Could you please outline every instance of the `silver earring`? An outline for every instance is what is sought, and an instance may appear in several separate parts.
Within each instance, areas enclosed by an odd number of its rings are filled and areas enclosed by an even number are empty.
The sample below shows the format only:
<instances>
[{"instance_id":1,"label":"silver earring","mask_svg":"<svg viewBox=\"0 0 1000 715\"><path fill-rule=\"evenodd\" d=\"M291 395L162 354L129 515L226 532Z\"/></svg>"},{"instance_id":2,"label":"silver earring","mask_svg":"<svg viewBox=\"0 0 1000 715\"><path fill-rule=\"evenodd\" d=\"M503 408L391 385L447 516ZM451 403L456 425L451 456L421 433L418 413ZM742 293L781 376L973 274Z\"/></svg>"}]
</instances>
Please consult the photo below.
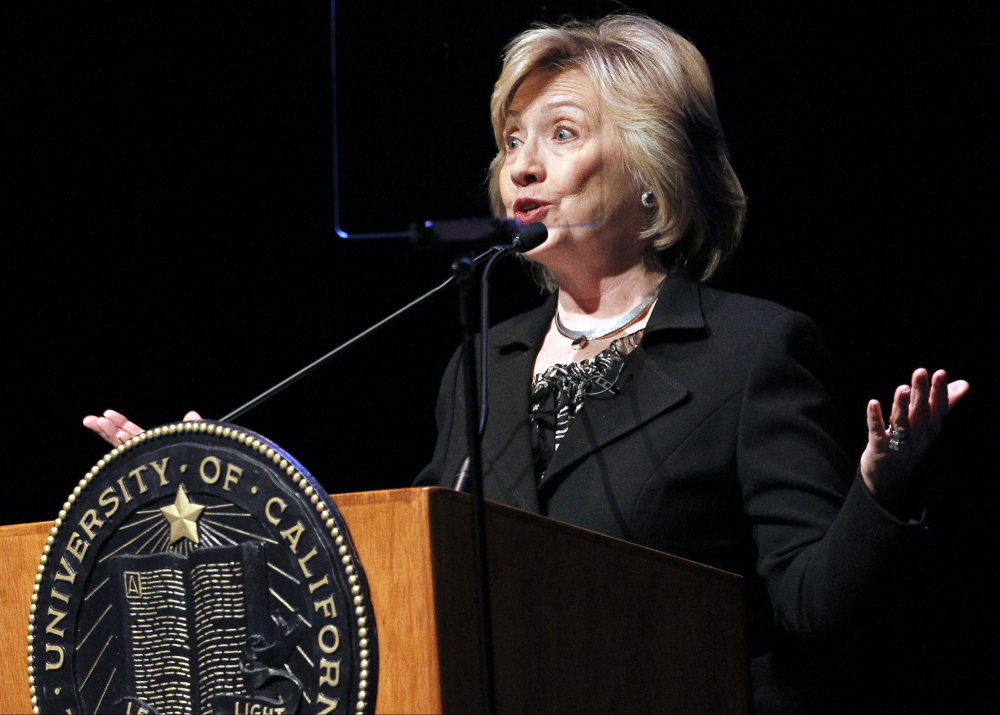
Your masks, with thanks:
<instances>
[{"instance_id":1,"label":"silver earring","mask_svg":"<svg viewBox=\"0 0 1000 715\"><path fill-rule=\"evenodd\" d=\"M643 193L641 197L641 202L645 207L650 208L656 205L656 199L655 195L652 191L648 191Z\"/></svg>"}]
</instances>

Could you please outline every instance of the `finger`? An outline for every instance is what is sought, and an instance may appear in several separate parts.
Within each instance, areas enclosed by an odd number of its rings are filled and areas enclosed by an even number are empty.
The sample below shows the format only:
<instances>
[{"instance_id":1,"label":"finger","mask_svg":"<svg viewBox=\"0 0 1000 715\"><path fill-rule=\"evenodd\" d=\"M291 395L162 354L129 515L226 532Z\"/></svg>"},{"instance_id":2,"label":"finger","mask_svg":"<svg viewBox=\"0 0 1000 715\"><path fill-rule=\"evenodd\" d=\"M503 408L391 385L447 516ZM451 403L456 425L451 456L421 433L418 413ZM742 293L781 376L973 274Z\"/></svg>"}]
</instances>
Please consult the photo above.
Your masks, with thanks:
<instances>
[{"instance_id":1,"label":"finger","mask_svg":"<svg viewBox=\"0 0 1000 715\"><path fill-rule=\"evenodd\" d=\"M930 383L928 373L924 368L917 368L912 376L908 414L909 418L909 426L916 434L922 434L927 431L929 422L929 403Z\"/></svg>"},{"instance_id":2,"label":"finger","mask_svg":"<svg viewBox=\"0 0 1000 715\"><path fill-rule=\"evenodd\" d=\"M191 410L184 416L183 421L192 421L201 420L202 418L198 412Z\"/></svg>"},{"instance_id":3,"label":"finger","mask_svg":"<svg viewBox=\"0 0 1000 715\"><path fill-rule=\"evenodd\" d=\"M103 415L106 419L110 420L117 428L123 428L128 421L126 417L120 413L109 409L104 412Z\"/></svg>"},{"instance_id":4,"label":"finger","mask_svg":"<svg viewBox=\"0 0 1000 715\"><path fill-rule=\"evenodd\" d=\"M963 380L959 380L948 384L948 410L949 412L968 391L970 387L969 383Z\"/></svg>"},{"instance_id":5,"label":"finger","mask_svg":"<svg viewBox=\"0 0 1000 715\"><path fill-rule=\"evenodd\" d=\"M99 416L89 415L84 418L83 422L84 426L91 430L102 439L116 446L117 446L112 437L109 437L107 433L102 429Z\"/></svg>"},{"instance_id":6,"label":"finger","mask_svg":"<svg viewBox=\"0 0 1000 715\"><path fill-rule=\"evenodd\" d=\"M939 429L942 420L948 409L948 390L947 373L943 370L939 370L934 373L931 379L929 402L929 419L932 430Z\"/></svg>"},{"instance_id":7,"label":"finger","mask_svg":"<svg viewBox=\"0 0 1000 715\"><path fill-rule=\"evenodd\" d=\"M114 427L114 431L112 436L109 440L113 445L117 446L127 441L134 436L142 433L142 429L133 423L120 413L111 409L104 411L104 418L108 420ZM101 431L106 433L106 429Z\"/></svg>"},{"instance_id":8,"label":"finger","mask_svg":"<svg viewBox=\"0 0 1000 715\"><path fill-rule=\"evenodd\" d=\"M867 422L869 437L869 443L876 451L883 451L887 444L886 429L879 400L870 400L867 407Z\"/></svg>"},{"instance_id":9,"label":"finger","mask_svg":"<svg viewBox=\"0 0 1000 715\"><path fill-rule=\"evenodd\" d=\"M117 437L118 428L110 419L103 417L97 418L97 423L101 436L112 445L117 446L120 441Z\"/></svg>"},{"instance_id":10,"label":"finger","mask_svg":"<svg viewBox=\"0 0 1000 715\"><path fill-rule=\"evenodd\" d=\"M98 424L98 417L93 415L88 415L83 418L83 424L86 428L91 430L99 435L103 437L103 433L102 433Z\"/></svg>"},{"instance_id":11,"label":"finger","mask_svg":"<svg viewBox=\"0 0 1000 715\"><path fill-rule=\"evenodd\" d=\"M911 387L904 385L900 385L896 390L894 397L890 418L890 425L899 430L910 430L909 413Z\"/></svg>"}]
</instances>

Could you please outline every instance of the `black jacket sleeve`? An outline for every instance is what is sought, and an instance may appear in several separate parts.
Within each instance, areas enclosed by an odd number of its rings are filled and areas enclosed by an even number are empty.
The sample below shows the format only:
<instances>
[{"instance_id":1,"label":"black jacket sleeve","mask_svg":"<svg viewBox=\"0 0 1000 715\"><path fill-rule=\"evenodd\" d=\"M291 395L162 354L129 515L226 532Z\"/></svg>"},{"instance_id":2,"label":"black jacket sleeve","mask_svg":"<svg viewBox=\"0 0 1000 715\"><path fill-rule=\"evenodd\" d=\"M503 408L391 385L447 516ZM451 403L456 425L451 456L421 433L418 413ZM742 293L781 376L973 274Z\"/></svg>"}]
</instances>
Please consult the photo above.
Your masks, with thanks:
<instances>
[{"instance_id":1,"label":"black jacket sleeve","mask_svg":"<svg viewBox=\"0 0 1000 715\"><path fill-rule=\"evenodd\" d=\"M848 620L865 599L892 550L913 522L905 523L877 503L834 438L837 431L830 400L819 377L829 362L819 330L804 315L788 312L773 321L759 343L743 390L737 441L737 470L747 515L758 552L757 572L767 587L778 629L806 641L824 636Z\"/></svg>"}]
</instances>

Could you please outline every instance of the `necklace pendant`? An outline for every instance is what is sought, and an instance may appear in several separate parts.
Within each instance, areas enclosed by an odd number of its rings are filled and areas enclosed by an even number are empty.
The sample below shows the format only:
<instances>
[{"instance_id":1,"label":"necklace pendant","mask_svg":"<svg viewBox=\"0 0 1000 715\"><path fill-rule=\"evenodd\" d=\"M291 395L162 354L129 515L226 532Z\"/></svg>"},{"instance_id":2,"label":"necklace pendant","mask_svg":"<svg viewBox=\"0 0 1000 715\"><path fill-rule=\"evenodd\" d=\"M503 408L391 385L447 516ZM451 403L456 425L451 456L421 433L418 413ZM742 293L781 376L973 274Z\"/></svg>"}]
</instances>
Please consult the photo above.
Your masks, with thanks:
<instances>
[{"instance_id":1,"label":"necklace pendant","mask_svg":"<svg viewBox=\"0 0 1000 715\"><path fill-rule=\"evenodd\" d=\"M591 330L582 332L568 329L562 322L557 308L554 317L554 323L559 334L571 340L572 349L579 350L587 346L591 340L601 340L609 337L621 330L631 325L640 318L655 300L663 281L653 289L640 304L614 322L597 327Z\"/></svg>"}]
</instances>

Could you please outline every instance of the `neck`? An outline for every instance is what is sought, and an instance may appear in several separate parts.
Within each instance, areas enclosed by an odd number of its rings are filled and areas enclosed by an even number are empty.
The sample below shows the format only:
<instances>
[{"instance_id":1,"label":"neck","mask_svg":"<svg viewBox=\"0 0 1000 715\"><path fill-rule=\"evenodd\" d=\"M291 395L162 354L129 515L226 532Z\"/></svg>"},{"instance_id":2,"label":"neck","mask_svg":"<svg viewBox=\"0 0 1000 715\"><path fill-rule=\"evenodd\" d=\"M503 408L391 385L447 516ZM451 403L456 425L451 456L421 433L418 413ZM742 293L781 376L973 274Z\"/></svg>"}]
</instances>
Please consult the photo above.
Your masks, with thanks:
<instances>
[{"instance_id":1,"label":"neck","mask_svg":"<svg viewBox=\"0 0 1000 715\"><path fill-rule=\"evenodd\" d=\"M665 273L661 270L651 268L640 262L625 270L611 275L586 276L579 273L564 277L559 275L558 309L563 323L576 330L587 330L617 318L639 305L664 278Z\"/></svg>"}]
</instances>

